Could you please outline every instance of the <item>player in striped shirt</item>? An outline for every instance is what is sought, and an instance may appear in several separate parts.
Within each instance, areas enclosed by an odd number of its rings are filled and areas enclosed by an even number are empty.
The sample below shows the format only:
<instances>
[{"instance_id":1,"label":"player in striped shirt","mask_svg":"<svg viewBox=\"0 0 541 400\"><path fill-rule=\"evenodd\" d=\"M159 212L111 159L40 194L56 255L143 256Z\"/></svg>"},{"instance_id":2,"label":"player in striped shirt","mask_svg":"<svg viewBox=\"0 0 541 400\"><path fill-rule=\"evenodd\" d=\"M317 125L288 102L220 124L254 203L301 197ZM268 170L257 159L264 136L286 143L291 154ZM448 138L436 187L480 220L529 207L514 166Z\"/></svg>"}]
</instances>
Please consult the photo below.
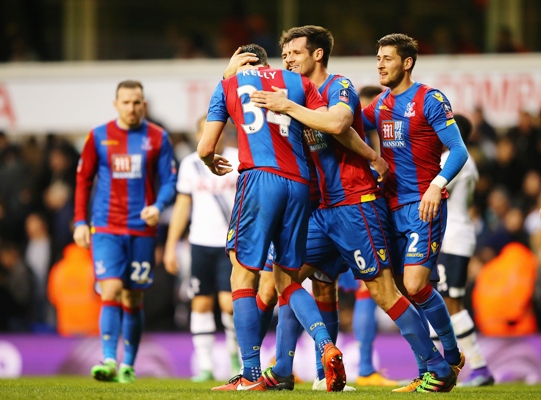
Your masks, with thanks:
<instances>
[{"instance_id":1,"label":"player in striped shirt","mask_svg":"<svg viewBox=\"0 0 541 400\"><path fill-rule=\"evenodd\" d=\"M156 228L161 211L175 196L176 167L170 142L166 131L144 119L145 104L141 82L127 80L118 83L114 105L118 113L118 118L93 129L87 137L78 165L75 197L74 240L77 245L87 248L91 246L96 278L100 287L102 303L100 318L100 335L104 359L103 365L96 365L91 372L94 378L101 381L133 382L135 378L134 365L143 329L143 304L144 290L152 284ZM124 344L124 358L117 374L117 344L121 332ZM90 222L87 214L87 209L96 174L96 185ZM157 194L155 189L156 177L161 182Z\"/></svg>"}]
</instances>

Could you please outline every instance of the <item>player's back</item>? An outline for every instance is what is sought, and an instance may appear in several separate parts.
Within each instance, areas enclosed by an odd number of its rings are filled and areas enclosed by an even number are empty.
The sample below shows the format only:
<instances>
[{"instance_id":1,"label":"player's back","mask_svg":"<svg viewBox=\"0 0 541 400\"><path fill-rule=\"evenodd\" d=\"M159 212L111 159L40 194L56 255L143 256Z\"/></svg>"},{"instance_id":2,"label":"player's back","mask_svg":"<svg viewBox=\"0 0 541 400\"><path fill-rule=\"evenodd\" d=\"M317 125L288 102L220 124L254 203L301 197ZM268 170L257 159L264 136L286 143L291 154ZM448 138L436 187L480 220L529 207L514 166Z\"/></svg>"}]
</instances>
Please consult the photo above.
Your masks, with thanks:
<instances>
[{"instance_id":1,"label":"player's back","mask_svg":"<svg viewBox=\"0 0 541 400\"><path fill-rule=\"evenodd\" d=\"M296 180L307 182L310 178L303 146L302 135L303 125L289 116L273 112L257 107L250 101L249 94L256 90L273 91L272 86L281 88L285 90L289 99L310 109L317 109L326 105L313 84L305 76L288 71L261 67L257 69L243 71L221 83L228 115L233 119L238 133L239 157L240 164L239 172L253 168L263 169Z\"/></svg>"}]
</instances>

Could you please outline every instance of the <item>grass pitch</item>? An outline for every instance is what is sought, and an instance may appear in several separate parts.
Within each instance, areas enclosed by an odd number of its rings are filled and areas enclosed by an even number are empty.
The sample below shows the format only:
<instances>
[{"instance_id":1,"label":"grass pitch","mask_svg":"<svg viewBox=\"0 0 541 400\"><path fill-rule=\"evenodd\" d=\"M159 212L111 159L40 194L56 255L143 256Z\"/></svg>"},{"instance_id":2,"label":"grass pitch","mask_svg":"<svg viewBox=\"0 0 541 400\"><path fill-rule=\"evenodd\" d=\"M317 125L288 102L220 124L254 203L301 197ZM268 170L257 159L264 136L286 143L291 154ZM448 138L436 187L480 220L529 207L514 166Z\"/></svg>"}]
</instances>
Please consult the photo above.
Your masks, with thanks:
<instances>
[{"instance_id":1,"label":"grass pitch","mask_svg":"<svg viewBox=\"0 0 541 400\"><path fill-rule=\"evenodd\" d=\"M334 398L353 399L379 399L427 396L431 398L444 396L445 400L462 399L472 400L476 399L505 400L541 399L541 385L505 384L482 388L455 388L451 393L439 394L431 394L391 393L390 388L375 388L357 387L357 392L332 393L311 391L311 383L296 384L294 391L240 392L214 392L209 389L224 382L213 382L196 384L184 379L169 379L141 378L132 384L108 383L97 382L88 377L58 376L56 377L28 377L17 379L0 380L0 399L4 400L19 399L67 399L71 400L88 399L149 399L156 400L167 399L182 400L186 399L223 400L242 398L304 400L308 398L315 400Z\"/></svg>"}]
</instances>

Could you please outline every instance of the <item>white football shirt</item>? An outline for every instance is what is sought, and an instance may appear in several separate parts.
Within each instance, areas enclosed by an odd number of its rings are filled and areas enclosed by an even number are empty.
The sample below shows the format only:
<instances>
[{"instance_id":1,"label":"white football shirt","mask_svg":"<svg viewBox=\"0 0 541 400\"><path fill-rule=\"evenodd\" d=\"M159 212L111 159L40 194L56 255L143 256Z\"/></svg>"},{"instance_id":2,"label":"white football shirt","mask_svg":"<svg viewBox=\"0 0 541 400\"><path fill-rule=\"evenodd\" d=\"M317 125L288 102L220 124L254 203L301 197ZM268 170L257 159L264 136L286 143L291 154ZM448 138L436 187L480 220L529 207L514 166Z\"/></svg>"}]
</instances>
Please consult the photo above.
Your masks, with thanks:
<instances>
[{"instance_id":1,"label":"white football shirt","mask_svg":"<svg viewBox=\"0 0 541 400\"><path fill-rule=\"evenodd\" d=\"M470 218L468 209L472 201L475 187L479 177L477 168L471 156L469 156L465 164L461 170L447 186L450 195L447 201L448 211L447 226L442 245L442 252L448 254L471 257L475 251L476 243L475 227ZM442 154L442 159L441 164L443 168L449 154L449 150Z\"/></svg>"},{"instance_id":2,"label":"white football shirt","mask_svg":"<svg viewBox=\"0 0 541 400\"><path fill-rule=\"evenodd\" d=\"M196 151L185 157L181 162L178 175L176 188L178 193L190 195L192 199L192 206L189 242L196 245L211 247L225 247L231 212L233 207L238 173L238 149L227 146L221 154L233 165L234 171L223 176L214 175L199 158Z\"/></svg>"}]
</instances>

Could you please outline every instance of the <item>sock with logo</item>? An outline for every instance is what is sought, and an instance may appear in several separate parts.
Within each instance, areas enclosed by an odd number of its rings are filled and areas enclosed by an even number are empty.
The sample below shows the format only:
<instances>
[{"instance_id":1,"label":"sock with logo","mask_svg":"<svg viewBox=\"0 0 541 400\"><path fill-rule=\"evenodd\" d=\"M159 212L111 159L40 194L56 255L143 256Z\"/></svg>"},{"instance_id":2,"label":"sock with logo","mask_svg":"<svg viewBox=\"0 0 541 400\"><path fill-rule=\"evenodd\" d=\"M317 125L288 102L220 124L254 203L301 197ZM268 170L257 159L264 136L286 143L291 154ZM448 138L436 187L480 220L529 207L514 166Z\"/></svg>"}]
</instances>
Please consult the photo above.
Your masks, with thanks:
<instances>
[{"instance_id":1,"label":"sock with logo","mask_svg":"<svg viewBox=\"0 0 541 400\"><path fill-rule=\"evenodd\" d=\"M121 303L114 301L102 301L101 310L99 320L99 326L101 342L104 359L109 359L116 360L116 356L118 341L120 335L122 320L122 312Z\"/></svg>"}]
</instances>

